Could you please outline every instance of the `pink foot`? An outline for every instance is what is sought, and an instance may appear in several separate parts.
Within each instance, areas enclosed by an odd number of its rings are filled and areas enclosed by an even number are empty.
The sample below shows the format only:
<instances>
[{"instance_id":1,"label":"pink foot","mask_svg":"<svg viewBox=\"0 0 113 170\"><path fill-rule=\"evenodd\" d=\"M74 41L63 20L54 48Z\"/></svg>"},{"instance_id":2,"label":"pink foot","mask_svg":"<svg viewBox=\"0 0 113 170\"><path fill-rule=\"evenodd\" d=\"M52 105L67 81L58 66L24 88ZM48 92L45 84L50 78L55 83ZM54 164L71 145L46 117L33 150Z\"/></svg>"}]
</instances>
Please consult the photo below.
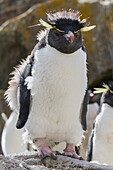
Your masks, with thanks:
<instances>
[{"instance_id":1,"label":"pink foot","mask_svg":"<svg viewBox=\"0 0 113 170\"><path fill-rule=\"evenodd\" d=\"M62 153L66 156L72 157L76 159L81 159L82 161L82 159L75 151L75 145L70 143L67 143L65 150L64 148L64 153Z\"/></svg>"},{"instance_id":2,"label":"pink foot","mask_svg":"<svg viewBox=\"0 0 113 170\"><path fill-rule=\"evenodd\" d=\"M38 150L38 155L43 158L48 157L46 156L50 156L54 159L56 159L55 151L52 151L47 145L45 141L45 138L37 138Z\"/></svg>"}]
</instances>

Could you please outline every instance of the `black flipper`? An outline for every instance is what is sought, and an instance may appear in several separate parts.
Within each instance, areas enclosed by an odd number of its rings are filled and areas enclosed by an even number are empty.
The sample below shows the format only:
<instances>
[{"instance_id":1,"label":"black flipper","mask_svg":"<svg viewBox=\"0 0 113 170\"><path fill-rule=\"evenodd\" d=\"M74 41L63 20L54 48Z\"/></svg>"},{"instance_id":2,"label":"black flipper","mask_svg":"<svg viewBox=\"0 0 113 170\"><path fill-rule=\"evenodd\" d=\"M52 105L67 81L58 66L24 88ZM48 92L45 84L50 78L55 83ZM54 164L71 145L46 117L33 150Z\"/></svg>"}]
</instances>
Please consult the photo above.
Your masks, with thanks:
<instances>
[{"instance_id":1,"label":"black flipper","mask_svg":"<svg viewBox=\"0 0 113 170\"><path fill-rule=\"evenodd\" d=\"M88 87L87 88L84 98L82 105L81 112L81 116L80 120L81 118L81 123L83 130L87 130L87 122L86 118L87 114L87 106L89 102L89 98Z\"/></svg>"},{"instance_id":2,"label":"black flipper","mask_svg":"<svg viewBox=\"0 0 113 170\"><path fill-rule=\"evenodd\" d=\"M19 88L20 92L20 98L19 96L20 107L18 120L16 126L18 129L22 128L25 124L27 120L29 115L30 103L30 90L27 89L27 85L25 85L25 79L29 76L31 76L32 67L33 63L33 58L32 56L32 61L29 63L27 65L24 70L23 74L21 75L19 87L20 89Z\"/></svg>"},{"instance_id":3,"label":"black flipper","mask_svg":"<svg viewBox=\"0 0 113 170\"><path fill-rule=\"evenodd\" d=\"M93 149L93 145L94 131L94 126L91 133L91 134L88 141L88 147L86 155L86 159L87 161L91 161L92 159ZM92 125L95 126L95 125L96 124Z\"/></svg>"}]
</instances>

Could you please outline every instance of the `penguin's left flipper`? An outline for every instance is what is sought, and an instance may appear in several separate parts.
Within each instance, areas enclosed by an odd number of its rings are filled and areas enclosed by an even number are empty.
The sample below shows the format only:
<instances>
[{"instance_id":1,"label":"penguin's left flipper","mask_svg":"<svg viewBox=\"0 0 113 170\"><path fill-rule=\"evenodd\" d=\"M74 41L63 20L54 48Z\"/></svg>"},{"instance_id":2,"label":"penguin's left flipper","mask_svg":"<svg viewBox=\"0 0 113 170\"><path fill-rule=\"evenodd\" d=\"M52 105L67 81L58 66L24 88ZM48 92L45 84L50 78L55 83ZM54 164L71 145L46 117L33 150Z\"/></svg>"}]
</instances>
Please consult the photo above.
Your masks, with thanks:
<instances>
[{"instance_id":1,"label":"penguin's left flipper","mask_svg":"<svg viewBox=\"0 0 113 170\"><path fill-rule=\"evenodd\" d=\"M80 119L83 130L86 131L87 129L87 122L86 118L87 114L87 106L89 102L89 98L88 87L87 87L85 95L83 101L81 108Z\"/></svg>"},{"instance_id":2,"label":"penguin's left flipper","mask_svg":"<svg viewBox=\"0 0 113 170\"><path fill-rule=\"evenodd\" d=\"M86 159L87 161L91 161L92 160L93 148L93 142L94 134L95 126L95 122L93 125L93 128L90 135L88 142L88 146L86 155Z\"/></svg>"},{"instance_id":3,"label":"penguin's left flipper","mask_svg":"<svg viewBox=\"0 0 113 170\"><path fill-rule=\"evenodd\" d=\"M18 120L16 126L18 129L22 128L25 124L27 120L29 115L30 103L30 90L27 89L27 85L25 83L25 79L29 76L31 76L31 72L33 63L31 62L29 63L28 63L24 70L24 71L21 76L20 78L19 89L19 104L20 106L19 111L19 115Z\"/></svg>"}]
</instances>

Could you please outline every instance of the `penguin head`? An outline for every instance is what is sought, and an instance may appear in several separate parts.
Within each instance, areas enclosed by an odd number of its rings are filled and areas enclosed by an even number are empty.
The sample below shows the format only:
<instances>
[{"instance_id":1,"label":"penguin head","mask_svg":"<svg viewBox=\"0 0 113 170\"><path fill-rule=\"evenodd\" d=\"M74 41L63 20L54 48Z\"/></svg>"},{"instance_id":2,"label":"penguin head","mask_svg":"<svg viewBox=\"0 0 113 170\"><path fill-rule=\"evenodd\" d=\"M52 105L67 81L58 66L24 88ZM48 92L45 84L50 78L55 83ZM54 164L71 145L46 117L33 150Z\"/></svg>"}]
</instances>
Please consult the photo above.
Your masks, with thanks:
<instances>
[{"instance_id":1,"label":"penguin head","mask_svg":"<svg viewBox=\"0 0 113 170\"><path fill-rule=\"evenodd\" d=\"M103 84L103 88L93 88L95 89L94 94L103 93L101 99L101 103L105 103L111 106L112 108L113 106L113 81L109 81L108 84Z\"/></svg>"},{"instance_id":2,"label":"penguin head","mask_svg":"<svg viewBox=\"0 0 113 170\"><path fill-rule=\"evenodd\" d=\"M104 91L103 98L103 103L106 103L112 107L113 107L113 82L109 82L108 86L109 88L105 93Z\"/></svg>"},{"instance_id":3,"label":"penguin head","mask_svg":"<svg viewBox=\"0 0 113 170\"><path fill-rule=\"evenodd\" d=\"M81 48L83 44L82 43L82 31L88 31L94 28L96 26L92 26L88 27L85 25L86 21L86 19L82 19L84 20L80 21L80 12L78 11L74 11L70 10L66 11L67 10L63 10L61 11L54 12L50 13L47 13L47 16L48 22L46 22L41 19L39 20L41 24L42 25L48 28L47 41L50 46L54 48L63 53L65 53L69 54L74 52L80 48Z\"/></svg>"},{"instance_id":4,"label":"penguin head","mask_svg":"<svg viewBox=\"0 0 113 170\"><path fill-rule=\"evenodd\" d=\"M57 18L57 19L54 23L54 28L52 29L50 29L48 36L48 41L49 45L53 47L59 51L65 53L72 53L79 49L81 46L82 48L82 34L80 30L83 26L83 25L78 19L78 18L75 20L73 20L69 18ZM66 14L67 15L69 15L67 11ZM75 13L75 15L78 15L78 13ZM60 16L61 14L63 12L60 12ZM58 13L54 14L54 15L58 15L56 14Z\"/></svg>"},{"instance_id":5,"label":"penguin head","mask_svg":"<svg viewBox=\"0 0 113 170\"><path fill-rule=\"evenodd\" d=\"M101 94L95 95L92 90L88 90L89 96L89 104L98 103L100 106L100 102Z\"/></svg>"},{"instance_id":6,"label":"penguin head","mask_svg":"<svg viewBox=\"0 0 113 170\"><path fill-rule=\"evenodd\" d=\"M89 104L96 102L95 101L95 96L93 92L91 91L93 90L88 90L89 98Z\"/></svg>"}]
</instances>

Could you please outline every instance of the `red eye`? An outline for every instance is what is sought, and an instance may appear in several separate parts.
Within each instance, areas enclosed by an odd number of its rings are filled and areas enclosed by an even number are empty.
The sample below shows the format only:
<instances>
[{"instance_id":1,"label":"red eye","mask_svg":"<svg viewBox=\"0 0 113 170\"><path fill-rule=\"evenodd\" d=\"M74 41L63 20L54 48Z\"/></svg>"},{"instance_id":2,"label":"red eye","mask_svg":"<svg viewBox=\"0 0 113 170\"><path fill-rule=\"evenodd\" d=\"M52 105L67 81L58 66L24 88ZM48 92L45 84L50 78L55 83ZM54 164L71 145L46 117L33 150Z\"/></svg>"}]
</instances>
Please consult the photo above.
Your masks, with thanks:
<instances>
[{"instance_id":1,"label":"red eye","mask_svg":"<svg viewBox=\"0 0 113 170\"><path fill-rule=\"evenodd\" d=\"M60 36L60 34L58 33L56 33L56 36Z\"/></svg>"},{"instance_id":2,"label":"red eye","mask_svg":"<svg viewBox=\"0 0 113 170\"><path fill-rule=\"evenodd\" d=\"M78 36L78 34L75 34L75 38L79 37Z\"/></svg>"},{"instance_id":3,"label":"red eye","mask_svg":"<svg viewBox=\"0 0 113 170\"><path fill-rule=\"evenodd\" d=\"M109 93L109 96L112 96L113 94L111 93Z\"/></svg>"}]
</instances>

